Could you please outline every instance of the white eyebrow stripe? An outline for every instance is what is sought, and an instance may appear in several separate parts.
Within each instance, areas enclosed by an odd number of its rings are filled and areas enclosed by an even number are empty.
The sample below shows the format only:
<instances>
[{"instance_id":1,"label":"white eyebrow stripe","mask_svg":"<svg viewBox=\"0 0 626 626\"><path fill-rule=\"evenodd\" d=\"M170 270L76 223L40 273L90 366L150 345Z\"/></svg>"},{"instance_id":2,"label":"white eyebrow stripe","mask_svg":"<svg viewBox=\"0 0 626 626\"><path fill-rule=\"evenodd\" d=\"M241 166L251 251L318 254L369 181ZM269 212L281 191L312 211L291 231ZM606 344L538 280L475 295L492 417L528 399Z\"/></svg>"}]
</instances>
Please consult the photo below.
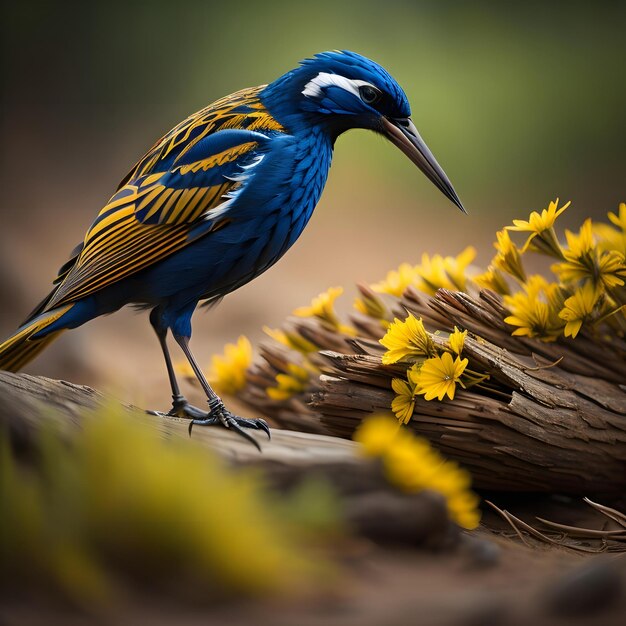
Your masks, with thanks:
<instances>
[{"instance_id":1,"label":"white eyebrow stripe","mask_svg":"<svg viewBox=\"0 0 626 626\"><path fill-rule=\"evenodd\" d=\"M378 91L378 88L366 81L355 79L349 79L341 75L321 72L306 84L302 93L306 97L316 98L322 96L324 88L331 86L337 86L359 97L359 88L363 86L370 86Z\"/></svg>"}]
</instances>

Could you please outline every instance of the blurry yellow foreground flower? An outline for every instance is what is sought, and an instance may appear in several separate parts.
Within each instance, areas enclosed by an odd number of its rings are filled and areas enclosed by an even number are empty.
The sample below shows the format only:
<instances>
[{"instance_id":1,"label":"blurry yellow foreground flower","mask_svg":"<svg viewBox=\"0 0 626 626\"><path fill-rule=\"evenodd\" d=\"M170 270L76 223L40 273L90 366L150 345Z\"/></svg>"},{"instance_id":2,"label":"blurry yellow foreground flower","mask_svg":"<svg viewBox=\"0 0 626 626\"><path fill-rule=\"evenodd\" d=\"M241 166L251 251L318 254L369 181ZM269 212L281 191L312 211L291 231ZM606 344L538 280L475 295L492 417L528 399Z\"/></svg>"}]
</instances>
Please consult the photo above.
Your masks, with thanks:
<instances>
[{"instance_id":1,"label":"blurry yellow foreground flower","mask_svg":"<svg viewBox=\"0 0 626 626\"><path fill-rule=\"evenodd\" d=\"M479 499L470 489L470 475L455 463L444 459L427 441L416 436L406 428L399 427L398 422L390 416L376 415L364 420L354 434L354 440L362 445L364 453L368 456L381 458L386 476L391 483L406 492L415 493L425 490L437 491L445 498L450 518L463 528L470 529L476 528L480 522Z\"/></svg>"},{"instance_id":2,"label":"blurry yellow foreground flower","mask_svg":"<svg viewBox=\"0 0 626 626\"><path fill-rule=\"evenodd\" d=\"M293 527L275 507L257 478L248 472L236 472L220 461L212 451L180 437L163 437L149 420L112 406L84 416L80 429L70 429L61 436L51 425L62 418L56 415L33 443L37 448L28 467L11 453L8 438L0 433L0 581L8 574L30 594L29 584L41 584L46 597L57 598L58 593L77 601L82 610L91 602L108 603L120 596L123 605L134 591L134 577L164 592L176 594L182 581L191 581L192 595L218 599L232 593L235 597L284 592L311 569L310 561L303 554L305 546L296 540Z\"/></svg>"}]
</instances>

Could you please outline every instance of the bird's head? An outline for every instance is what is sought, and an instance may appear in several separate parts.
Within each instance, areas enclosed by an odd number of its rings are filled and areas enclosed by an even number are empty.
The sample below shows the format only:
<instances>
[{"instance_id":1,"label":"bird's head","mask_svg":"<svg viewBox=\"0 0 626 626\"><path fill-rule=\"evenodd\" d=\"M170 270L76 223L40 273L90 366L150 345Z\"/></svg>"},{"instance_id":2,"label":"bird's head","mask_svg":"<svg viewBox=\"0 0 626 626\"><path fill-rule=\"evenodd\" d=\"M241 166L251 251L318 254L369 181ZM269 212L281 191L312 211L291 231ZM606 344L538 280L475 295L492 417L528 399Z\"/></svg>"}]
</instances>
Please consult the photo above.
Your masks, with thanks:
<instances>
[{"instance_id":1,"label":"bird's head","mask_svg":"<svg viewBox=\"0 0 626 626\"><path fill-rule=\"evenodd\" d=\"M384 68L367 58L350 51L333 51L318 54L301 62L301 66L284 75L266 87L261 93L261 99L276 119L288 128L296 130L312 125L323 128L329 133L333 140L341 133L352 128L370 129L385 136L395 145L455 204L465 213L464 208L446 175L420 136L411 118L410 106L404 91Z\"/></svg>"}]
</instances>

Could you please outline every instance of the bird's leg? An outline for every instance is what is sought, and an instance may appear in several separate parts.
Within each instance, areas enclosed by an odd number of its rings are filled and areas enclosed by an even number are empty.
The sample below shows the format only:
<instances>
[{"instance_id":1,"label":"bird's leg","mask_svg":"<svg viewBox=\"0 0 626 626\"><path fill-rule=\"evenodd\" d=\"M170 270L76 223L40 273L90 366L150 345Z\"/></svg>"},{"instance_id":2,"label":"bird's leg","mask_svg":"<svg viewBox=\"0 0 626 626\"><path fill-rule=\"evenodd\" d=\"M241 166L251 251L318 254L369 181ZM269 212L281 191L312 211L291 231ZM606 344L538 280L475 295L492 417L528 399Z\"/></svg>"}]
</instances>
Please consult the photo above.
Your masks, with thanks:
<instances>
[{"instance_id":1,"label":"bird's leg","mask_svg":"<svg viewBox=\"0 0 626 626\"><path fill-rule=\"evenodd\" d=\"M153 309L150 316L150 321L159 341L163 354L166 365L169 380L172 392L172 407L166 415L194 419L205 419L208 413L190 404L180 391L169 351L167 344L167 329L163 329L158 321L158 309ZM154 414L162 414L155 411L148 411Z\"/></svg>"},{"instance_id":2,"label":"bird's leg","mask_svg":"<svg viewBox=\"0 0 626 626\"><path fill-rule=\"evenodd\" d=\"M173 336L183 351L208 399L209 413L202 418L195 418L191 420L189 427L190 435L194 425L208 426L213 425L220 425L233 430L251 442L260 450L258 443L242 428L250 428L262 430L271 438L269 426L263 419L248 419L235 415L227 410L222 400L212 389L190 350L188 337L177 335Z\"/></svg>"}]
</instances>

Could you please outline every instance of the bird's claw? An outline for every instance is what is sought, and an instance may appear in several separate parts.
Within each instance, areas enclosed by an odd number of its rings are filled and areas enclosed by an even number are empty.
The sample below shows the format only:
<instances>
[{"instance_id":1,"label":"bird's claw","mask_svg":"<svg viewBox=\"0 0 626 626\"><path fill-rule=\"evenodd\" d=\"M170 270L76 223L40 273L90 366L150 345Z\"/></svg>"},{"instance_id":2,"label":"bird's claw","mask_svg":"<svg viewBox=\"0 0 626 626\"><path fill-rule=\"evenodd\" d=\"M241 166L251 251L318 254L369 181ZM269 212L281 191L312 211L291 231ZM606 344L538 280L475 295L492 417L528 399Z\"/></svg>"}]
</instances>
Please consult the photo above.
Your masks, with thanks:
<instances>
[{"instance_id":1,"label":"bird's claw","mask_svg":"<svg viewBox=\"0 0 626 626\"><path fill-rule=\"evenodd\" d=\"M195 418L190 420L188 431L191 437L193 425L204 426L209 426L220 425L231 429L254 445L261 452L261 448L258 443L244 428L263 430L270 440L271 438L271 432L269 427L265 420L258 418L245 418L235 415L229 411L222 405L214 409L210 414L204 414L204 418Z\"/></svg>"},{"instance_id":2,"label":"bird's claw","mask_svg":"<svg viewBox=\"0 0 626 626\"><path fill-rule=\"evenodd\" d=\"M258 418L245 418L235 415L226 409L221 402L208 412L189 404L183 396L174 396L173 406L168 413L153 411L147 412L154 415L186 418L190 420L188 430L190 437L194 425L205 426L213 426L218 425L231 429L253 444L261 451L259 444L244 428L262 430L271 440L271 431L265 420Z\"/></svg>"}]
</instances>

